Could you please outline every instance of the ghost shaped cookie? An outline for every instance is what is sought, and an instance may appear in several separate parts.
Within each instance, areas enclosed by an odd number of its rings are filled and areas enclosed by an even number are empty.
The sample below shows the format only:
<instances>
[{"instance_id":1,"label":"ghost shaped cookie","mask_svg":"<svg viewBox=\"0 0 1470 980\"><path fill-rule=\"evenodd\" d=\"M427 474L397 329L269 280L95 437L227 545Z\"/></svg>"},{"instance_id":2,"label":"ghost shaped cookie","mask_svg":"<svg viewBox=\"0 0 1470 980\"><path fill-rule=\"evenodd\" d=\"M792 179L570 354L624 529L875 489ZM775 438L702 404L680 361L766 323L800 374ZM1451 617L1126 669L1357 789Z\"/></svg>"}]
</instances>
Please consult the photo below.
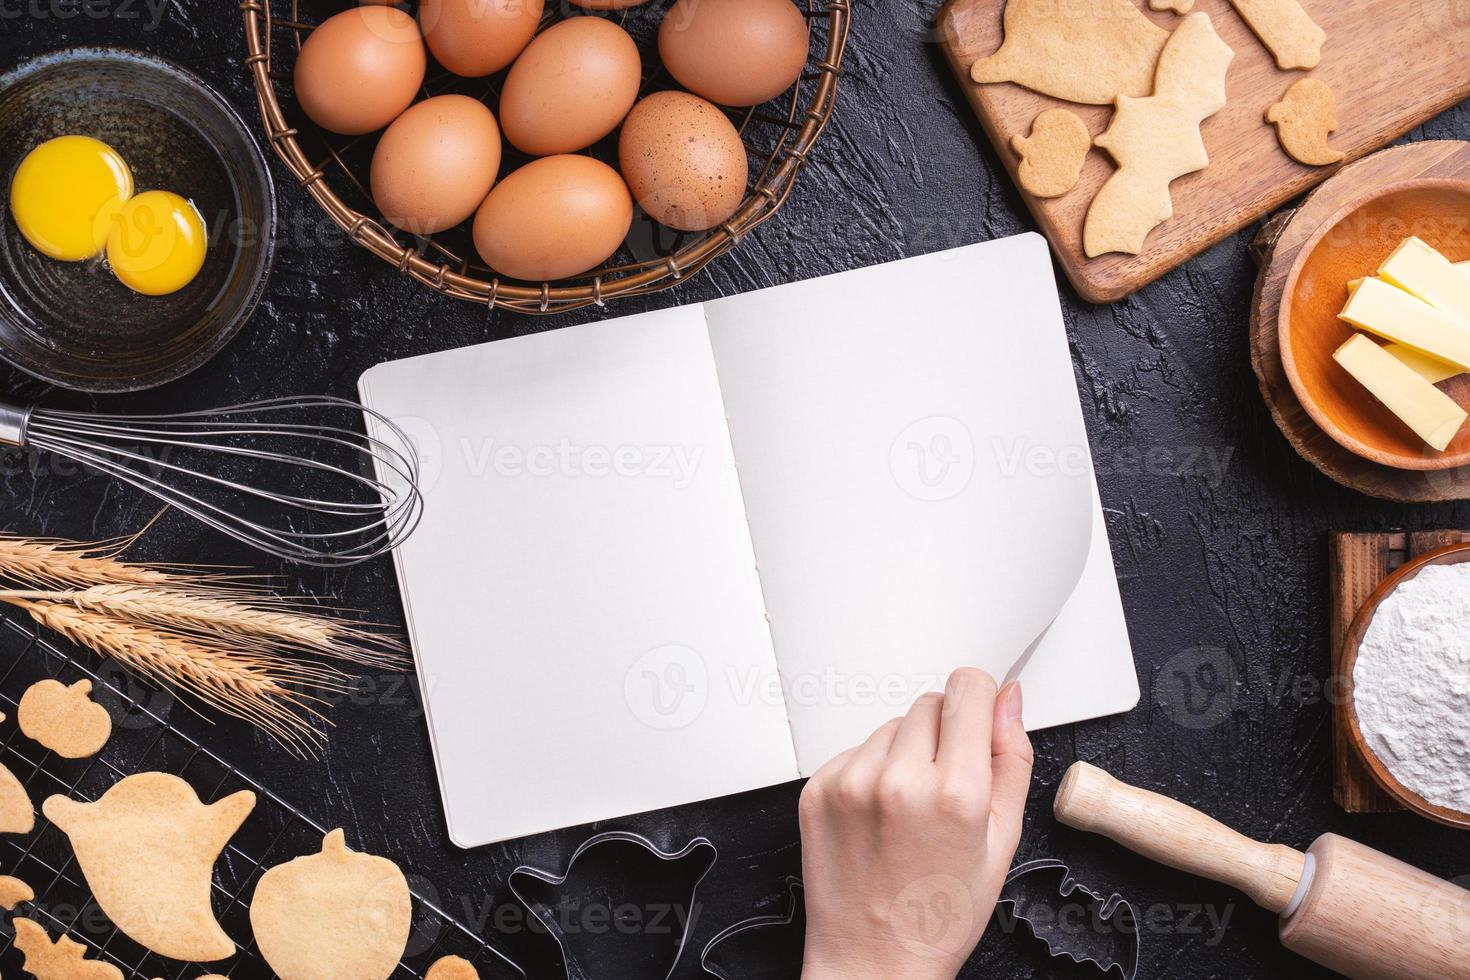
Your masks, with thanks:
<instances>
[{"instance_id":1,"label":"ghost shaped cookie","mask_svg":"<svg viewBox=\"0 0 1470 980\"><path fill-rule=\"evenodd\" d=\"M1048 109L1036 117L1029 136L1016 135L1012 140L1012 148L1022 160L1018 170L1018 181L1024 189L1037 197L1050 198L1064 195L1076 186L1087 154L1092 144L1092 135L1078 115L1063 109Z\"/></svg>"},{"instance_id":2,"label":"ghost shaped cookie","mask_svg":"<svg viewBox=\"0 0 1470 980\"><path fill-rule=\"evenodd\" d=\"M336 829L324 838L320 854L302 856L268 870L259 880L248 911L257 947L280 980L386 980L396 969L406 947L411 925L411 897L406 879L396 864L385 858L349 851L342 830Z\"/></svg>"},{"instance_id":3,"label":"ghost shaped cookie","mask_svg":"<svg viewBox=\"0 0 1470 980\"><path fill-rule=\"evenodd\" d=\"M1276 126L1278 137L1284 150L1296 161L1309 166L1329 166L1344 161L1345 155L1328 145L1328 136L1338 128L1335 95L1325 83L1313 78L1302 78L1290 87L1281 101L1267 109L1266 120Z\"/></svg>"},{"instance_id":4,"label":"ghost shaped cookie","mask_svg":"<svg viewBox=\"0 0 1470 980\"><path fill-rule=\"evenodd\" d=\"M1192 10L1195 0L1149 0L1150 9L1157 11L1169 11L1181 15L1187 14Z\"/></svg>"},{"instance_id":5,"label":"ghost shaped cookie","mask_svg":"<svg viewBox=\"0 0 1470 980\"><path fill-rule=\"evenodd\" d=\"M34 684L22 695L17 712L17 722L25 735L64 758L75 759L91 756L102 749L111 733L112 725L108 712L89 698L92 682L84 679L67 686L56 680L46 679Z\"/></svg>"},{"instance_id":6,"label":"ghost shaped cookie","mask_svg":"<svg viewBox=\"0 0 1470 980\"><path fill-rule=\"evenodd\" d=\"M24 954L23 968L38 980L123 980L123 973L116 967L108 963L85 959L86 947L63 935L52 944L43 927L30 919L18 917L13 920L15 935L14 946Z\"/></svg>"},{"instance_id":7,"label":"ghost shaped cookie","mask_svg":"<svg viewBox=\"0 0 1470 980\"><path fill-rule=\"evenodd\" d=\"M205 806L188 783L168 773L146 772L123 778L93 803L78 802L59 795L48 798L42 808L45 815L69 837L87 883L102 910L122 932L151 951L174 959L196 962L218 961L235 953L235 944L217 923L210 903L214 863L255 805L255 794L244 790Z\"/></svg>"}]
</instances>

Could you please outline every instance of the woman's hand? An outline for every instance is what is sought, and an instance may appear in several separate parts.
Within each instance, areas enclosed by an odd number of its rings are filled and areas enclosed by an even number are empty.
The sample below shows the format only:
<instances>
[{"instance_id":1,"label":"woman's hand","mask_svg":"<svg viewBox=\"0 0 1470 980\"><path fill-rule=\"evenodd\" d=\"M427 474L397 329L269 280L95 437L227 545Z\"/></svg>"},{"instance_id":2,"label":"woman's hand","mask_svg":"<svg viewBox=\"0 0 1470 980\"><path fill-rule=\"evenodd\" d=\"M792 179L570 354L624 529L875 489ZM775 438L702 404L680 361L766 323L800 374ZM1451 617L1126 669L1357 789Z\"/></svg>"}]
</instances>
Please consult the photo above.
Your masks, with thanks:
<instances>
[{"instance_id":1,"label":"woman's hand","mask_svg":"<svg viewBox=\"0 0 1470 980\"><path fill-rule=\"evenodd\" d=\"M1019 842L1034 756L1021 720L1021 691L1014 682L997 694L995 681L980 669L964 668L951 675L944 693L921 696L906 716L884 724L865 743L834 758L813 776L799 800L807 922L803 980L952 980L975 947L990 917Z\"/></svg>"}]
</instances>

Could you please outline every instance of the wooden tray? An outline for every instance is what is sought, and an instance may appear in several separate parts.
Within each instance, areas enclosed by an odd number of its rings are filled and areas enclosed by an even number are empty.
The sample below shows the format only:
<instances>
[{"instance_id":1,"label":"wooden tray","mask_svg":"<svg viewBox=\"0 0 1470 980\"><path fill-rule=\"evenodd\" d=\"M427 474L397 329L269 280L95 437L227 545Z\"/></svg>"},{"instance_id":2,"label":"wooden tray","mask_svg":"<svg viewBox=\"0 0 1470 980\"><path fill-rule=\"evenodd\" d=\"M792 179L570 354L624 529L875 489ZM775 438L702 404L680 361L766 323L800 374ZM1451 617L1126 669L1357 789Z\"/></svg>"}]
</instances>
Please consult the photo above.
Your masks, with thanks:
<instances>
[{"instance_id":1,"label":"wooden tray","mask_svg":"<svg viewBox=\"0 0 1470 980\"><path fill-rule=\"evenodd\" d=\"M1414 557L1447 545L1470 542L1470 531L1429 531L1409 533L1334 533L1329 540L1331 601L1331 679L1328 689L1332 695L1331 722L1333 749L1334 799L1346 812L1361 813L1395 812L1404 809L1375 783L1361 755L1354 749L1349 729L1348 707L1342 694L1347 688L1340 667L1344 652L1343 646L1355 616L1383 580Z\"/></svg>"},{"instance_id":2,"label":"wooden tray","mask_svg":"<svg viewBox=\"0 0 1470 980\"><path fill-rule=\"evenodd\" d=\"M1221 38L1236 51L1227 81L1231 104L1205 123L1202 130L1212 161L1209 167L1172 184L1175 216L1153 231L1141 256L1109 255L1087 260L1081 246L1083 220L1094 194L1115 168L1103 151L1091 152L1079 186L1064 197L1045 201L1021 192L1076 290L1091 303L1113 302L1127 296L1333 174L1335 168L1312 168L1295 163L1281 150L1273 128L1264 122L1264 113L1303 72L1280 72L1267 52L1226 0L1198 0L1194 9L1208 12ZM1452 0L1303 0L1304 5L1328 35L1321 65L1309 74L1327 83L1337 95L1342 127L1331 142L1352 161L1380 148L1470 95L1470 5ZM976 85L968 78L972 62L999 49L1005 0L949 0L937 19L940 43L973 109L1013 178L1018 162L1009 145L1012 135L1029 132L1032 120L1046 108L1061 106L1076 112L1095 135L1107 127L1112 109L1065 103L1010 84ZM1174 14L1143 12L1170 31L1179 21ZM1086 8L1090 0L1049 0Z\"/></svg>"},{"instance_id":3,"label":"wooden tray","mask_svg":"<svg viewBox=\"0 0 1470 980\"><path fill-rule=\"evenodd\" d=\"M1250 338L1252 361L1265 402L1278 426L1299 454L1330 478L1346 486L1378 498L1407 503L1440 502L1470 498L1470 467L1433 471L1409 471L1376 464L1352 452L1327 435L1308 414L1296 396L1282 366L1277 325L1286 280L1299 251L1321 226L1369 188L1421 177L1470 177L1470 142L1432 141L1392 148L1347 167L1311 195L1296 211L1278 215L1258 236L1255 251L1262 267L1252 304Z\"/></svg>"}]
</instances>

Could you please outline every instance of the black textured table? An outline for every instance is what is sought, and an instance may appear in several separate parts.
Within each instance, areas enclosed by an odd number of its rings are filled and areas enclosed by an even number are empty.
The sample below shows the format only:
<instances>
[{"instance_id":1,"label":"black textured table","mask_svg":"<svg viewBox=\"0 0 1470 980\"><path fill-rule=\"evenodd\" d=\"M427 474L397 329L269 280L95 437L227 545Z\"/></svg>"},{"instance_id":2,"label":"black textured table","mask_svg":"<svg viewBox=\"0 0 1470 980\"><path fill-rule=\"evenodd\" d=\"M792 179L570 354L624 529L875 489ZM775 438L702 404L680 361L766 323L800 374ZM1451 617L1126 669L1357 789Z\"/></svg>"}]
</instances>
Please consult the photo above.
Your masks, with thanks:
<instances>
[{"instance_id":1,"label":"black textured table","mask_svg":"<svg viewBox=\"0 0 1470 980\"><path fill-rule=\"evenodd\" d=\"M1108 843L1054 825L1049 794L1069 763L1082 758L1202 808L1252 836L1303 846L1328 829L1356 837L1446 877L1470 876L1470 838L1407 815L1347 817L1330 803L1326 537L1328 530L1470 526L1470 505L1419 508L1382 504L1334 486L1294 455L1262 407L1247 355L1247 307L1255 273L1242 232L1130 300L1112 307L1087 307L1063 286L1067 323L1144 696L1129 715L1038 734L1035 790L1021 857L1053 855L1072 863L1086 884L1122 892L1144 912L1142 978L1318 976L1311 966L1277 947L1274 919L1229 889L1156 868ZM689 302L1021 232L1031 226L1016 195L965 107L926 28L935 11L927 0L859 2L838 113L785 213L677 293L548 320L509 315L437 298L344 240L272 158L281 207L280 248L268 295L252 322L221 356L189 378L145 395L95 401L95 408L194 408L230 401L314 392L353 396L358 375L376 362L681 302ZM334 707L335 732L323 761L296 762L241 725L207 725L175 706L173 720L321 822L346 827L353 846L393 857L465 922L501 929L500 943L536 977L558 977L555 943L515 923L506 876L520 861L557 868L586 829L462 852L447 841L417 693L398 676L382 676ZM20 0L0 6L0 63L75 44L119 44L175 59L215 84L254 122L236 5L213 0ZM783 876L799 872L795 785L611 823L673 847L704 834L720 848L678 977L698 976L697 949L728 923L777 908ZM135 530L155 512L154 504L103 480L30 457L8 456L0 477L6 530L94 539ZM390 623L401 616L389 561L326 574L279 567L288 589L332 597ZM1086 977L1096 972L1047 959L1030 940L989 932L965 977ZM138 546L138 557L261 565L254 555L169 516ZM1470 109L1461 105L1412 138L1470 138ZM535 751L490 718L488 751ZM0 384L39 396L43 388L7 370Z\"/></svg>"}]
</instances>

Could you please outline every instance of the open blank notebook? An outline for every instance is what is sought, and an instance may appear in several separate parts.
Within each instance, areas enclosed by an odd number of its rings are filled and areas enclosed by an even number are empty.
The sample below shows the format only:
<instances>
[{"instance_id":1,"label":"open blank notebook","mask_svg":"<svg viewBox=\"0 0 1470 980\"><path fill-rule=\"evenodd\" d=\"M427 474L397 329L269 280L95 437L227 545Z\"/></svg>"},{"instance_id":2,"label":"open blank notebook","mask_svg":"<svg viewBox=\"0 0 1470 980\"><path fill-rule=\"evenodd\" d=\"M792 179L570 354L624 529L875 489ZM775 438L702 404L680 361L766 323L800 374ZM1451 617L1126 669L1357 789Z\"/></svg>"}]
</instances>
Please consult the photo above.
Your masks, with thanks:
<instances>
[{"instance_id":1,"label":"open blank notebook","mask_svg":"<svg viewBox=\"0 0 1470 980\"><path fill-rule=\"evenodd\" d=\"M405 427L422 462L426 505L421 527L395 554L451 838L466 847L743 791L805 776L967 663L1022 679L1031 729L1115 713L1134 706L1139 694L1048 253L1041 237L1028 235L724 299L378 365L360 379L363 401Z\"/></svg>"}]
</instances>

